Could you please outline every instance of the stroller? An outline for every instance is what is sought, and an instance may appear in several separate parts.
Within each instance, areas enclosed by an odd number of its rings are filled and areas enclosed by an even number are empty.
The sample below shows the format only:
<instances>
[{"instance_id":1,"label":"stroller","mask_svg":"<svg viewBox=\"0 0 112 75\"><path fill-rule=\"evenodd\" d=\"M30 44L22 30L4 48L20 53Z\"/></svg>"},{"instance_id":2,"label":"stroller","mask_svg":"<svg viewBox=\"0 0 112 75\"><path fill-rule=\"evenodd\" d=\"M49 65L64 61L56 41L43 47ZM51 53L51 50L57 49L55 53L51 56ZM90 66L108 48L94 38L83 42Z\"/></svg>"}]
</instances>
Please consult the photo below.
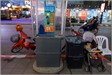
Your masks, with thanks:
<instances>
[{"instance_id":1,"label":"stroller","mask_svg":"<svg viewBox=\"0 0 112 75\"><path fill-rule=\"evenodd\" d=\"M101 58L102 54L101 56L102 51L101 51L97 48L93 48L92 50L91 45L91 43L86 43L86 45L84 47L84 53L86 53L86 55L84 59L84 65L85 65L84 69L87 73L88 72L92 73L92 67L98 68L96 69L100 72L104 72L106 70L103 64L103 59Z\"/></svg>"}]
</instances>

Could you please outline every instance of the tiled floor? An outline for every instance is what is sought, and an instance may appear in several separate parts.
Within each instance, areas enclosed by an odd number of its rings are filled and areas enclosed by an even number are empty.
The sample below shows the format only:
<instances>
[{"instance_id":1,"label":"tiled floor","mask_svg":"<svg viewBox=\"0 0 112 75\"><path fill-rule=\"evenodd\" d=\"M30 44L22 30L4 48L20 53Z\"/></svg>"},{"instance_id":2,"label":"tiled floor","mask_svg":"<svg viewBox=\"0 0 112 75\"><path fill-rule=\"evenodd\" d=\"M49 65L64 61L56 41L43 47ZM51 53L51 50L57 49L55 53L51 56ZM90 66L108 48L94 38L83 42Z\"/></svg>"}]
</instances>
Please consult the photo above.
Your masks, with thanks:
<instances>
[{"instance_id":1,"label":"tiled floor","mask_svg":"<svg viewBox=\"0 0 112 75\"><path fill-rule=\"evenodd\" d=\"M39 74L33 70L33 64L35 61L35 59L15 59L9 62L8 62L3 59L1 61L1 74L9 74L7 75L11 74L9 75L14 74L32 74L30 75L35 74ZM13 30L8 27L7 28L7 29L6 28L5 26L5 30L7 30L8 30L7 32L10 32L10 33L7 33L7 35L3 35L4 33L1 35L3 36L1 40L2 40L1 51L2 54L12 54L14 53L11 53L10 49L11 51L11 48L12 42L10 42L10 38L8 37L12 34L12 31L11 33L10 30ZM64 63L64 67L63 70L58 74L72 74L70 73L75 74L82 74L80 75L85 74L91 74L89 72L85 72L82 67L82 69L71 69L71 71L67 68L66 63L65 61ZM94 67L93 69L93 74L106 74L106 75L110 73L107 71L103 72L98 72ZM26 54L27 52L27 54L31 53L31 51L23 50L22 51L20 54ZM26 32L30 34L29 35L31 34L31 30L32 29L28 28L27 29L28 32ZM107 67L108 70L109 70L111 69ZM8 35L9 34L11 34L9 36Z\"/></svg>"},{"instance_id":2,"label":"tiled floor","mask_svg":"<svg viewBox=\"0 0 112 75\"><path fill-rule=\"evenodd\" d=\"M5 61L2 59L1 66L1 70L2 74L39 74L33 70L33 67L32 67L35 60L36 59L15 59L9 62ZM91 74L89 72L85 72L83 68L79 69L68 69L66 65L66 62L64 62L64 66L63 70L58 73L61 74ZM96 68L93 68L93 74L109 74L109 72L108 71L102 72L98 72Z\"/></svg>"}]
</instances>

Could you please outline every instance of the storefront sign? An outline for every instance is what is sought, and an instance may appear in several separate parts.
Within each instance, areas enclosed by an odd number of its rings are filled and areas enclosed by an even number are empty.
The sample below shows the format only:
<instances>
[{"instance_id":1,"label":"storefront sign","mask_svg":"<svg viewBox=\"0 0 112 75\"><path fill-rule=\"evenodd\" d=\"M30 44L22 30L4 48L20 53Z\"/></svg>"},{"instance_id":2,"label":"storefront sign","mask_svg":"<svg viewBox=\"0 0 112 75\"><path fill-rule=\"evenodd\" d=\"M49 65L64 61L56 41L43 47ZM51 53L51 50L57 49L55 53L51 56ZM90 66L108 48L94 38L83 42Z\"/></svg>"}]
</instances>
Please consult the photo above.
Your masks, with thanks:
<instances>
[{"instance_id":1,"label":"storefront sign","mask_svg":"<svg viewBox=\"0 0 112 75\"><path fill-rule=\"evenodd\" d=\"M45 4L44 9L45 7L44 14L45 14L44 17L44 30L46 34L51 35L51 34L54 35L55 27L54 28L54 24L55 10L55 6L52 4Z\"/></svg>"},{"instance_id":2,"label":"storefront sign","mask_svg":"<svg viewBox=\"0 0 112 75\"><path fill-rule=\"evenodd\" d=\"M104 12L105 4L106 3L102 3L101 6L101 12Z\"/></svg>"},{"instance_id":3,"label":"storefront sign","mask_svg":"<svg viewBox=\"0 0 112 75\"><path fill-rule=\"evenodd\" d=\"M67 18L70 17L70 10L68 9L67 8L66 15Z\"/></svg>"},{"instance_id":4,"label":"storefront sign","mask_svg":"<svg viewBox=\"0 0 112 75\"><path fill-rule=\"evenodd\" d=\"M45 32L54 32L54 26L52 25L50 26L44 26L45 30L44 28Z\"/></svg>"},{"instance_id":5,"label":"storefront sign","mask_svg":"<svg viewBox=\"0 0 112 75\"><path fill-rule=\"evenodd\" d=\"M54 22L54 14L55 16L54 12L51 12L50 15L50 23L53 24Z\"/></svg>"},{"instance_id":6,"label":"storefront sign","mask_svg":"<svg viewBox=\"0 0 112 75\"><path fill-rule=\"evenodd\" d=\"M81 20L85 20L87 16L87 14L86 10L83 10L79 13L80 15Z\"/></svg>"}]
</instances>

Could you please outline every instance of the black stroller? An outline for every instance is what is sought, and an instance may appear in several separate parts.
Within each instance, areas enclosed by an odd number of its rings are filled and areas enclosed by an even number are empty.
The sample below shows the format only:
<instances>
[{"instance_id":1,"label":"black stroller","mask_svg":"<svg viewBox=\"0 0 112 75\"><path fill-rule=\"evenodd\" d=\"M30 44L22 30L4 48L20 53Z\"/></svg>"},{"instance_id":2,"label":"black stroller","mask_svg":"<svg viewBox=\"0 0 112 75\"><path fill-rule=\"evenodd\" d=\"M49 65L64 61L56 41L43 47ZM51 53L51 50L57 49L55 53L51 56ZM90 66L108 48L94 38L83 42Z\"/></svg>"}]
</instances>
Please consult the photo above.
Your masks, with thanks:
<instances>
[{"instance_id":1,"label":"black stroller","mask_svg":"<svg viewBox=\"0 0 112 75\"><path fill-rule=\"evenodd\" d=\"M94 49L90 50L84 49L85 56L84 61L84 65L85 65L84 69L87 73L88 72L92 73L92 67L98 68L96 69L100 72L104 72L106 70L103 64L103 59L100 57L98 56L101 55L102 51L101 51L98 49Z\"/></svg>"}]
</instances>

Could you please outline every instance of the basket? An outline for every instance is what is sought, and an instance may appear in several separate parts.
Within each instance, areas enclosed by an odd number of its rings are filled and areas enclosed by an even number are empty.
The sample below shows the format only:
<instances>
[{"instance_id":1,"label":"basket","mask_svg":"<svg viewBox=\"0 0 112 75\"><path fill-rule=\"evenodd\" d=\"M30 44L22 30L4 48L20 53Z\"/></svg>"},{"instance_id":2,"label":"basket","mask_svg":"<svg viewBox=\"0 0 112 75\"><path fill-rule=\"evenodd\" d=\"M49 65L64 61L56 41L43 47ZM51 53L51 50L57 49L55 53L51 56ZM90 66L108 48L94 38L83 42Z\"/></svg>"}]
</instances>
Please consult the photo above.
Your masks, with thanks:
<instances>
[{"instance_id":1,"label":"basket","mask_svg":"<svg viewBox=\"0 0 112 75\"><path fill-rule=\"evenodd\" d=\"M20 38L20 35L18 34L14 34L16 35L12 35L10 39L13 43L17 42Z\"/></svg>"}]
</instances>

